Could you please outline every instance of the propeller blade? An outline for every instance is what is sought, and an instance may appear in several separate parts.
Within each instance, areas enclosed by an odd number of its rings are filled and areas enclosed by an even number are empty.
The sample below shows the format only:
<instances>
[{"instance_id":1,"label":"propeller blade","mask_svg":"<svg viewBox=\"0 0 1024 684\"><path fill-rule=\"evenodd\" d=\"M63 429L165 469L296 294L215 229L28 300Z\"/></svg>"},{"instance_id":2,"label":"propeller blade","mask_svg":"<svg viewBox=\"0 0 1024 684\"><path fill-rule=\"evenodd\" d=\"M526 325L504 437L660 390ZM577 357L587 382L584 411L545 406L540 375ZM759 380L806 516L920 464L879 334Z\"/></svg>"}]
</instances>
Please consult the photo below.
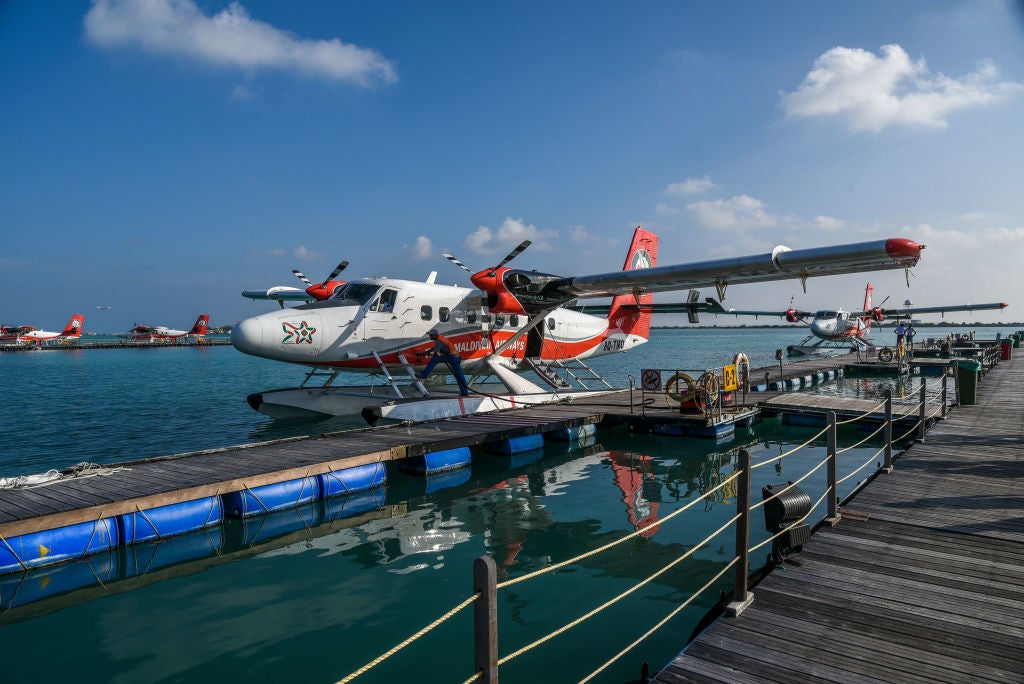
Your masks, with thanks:
<instances>
[{"instance_id":1,"label":"propeller blade","mask_svg":"<svg viewBox=\"0 0 1024 684\"><path fill-rule=\"evenodd\" d=\"M509 262L521 253L532 244L530 240L524 240L514 249L496 266L494 270L503 266Z\"/></svg>"},{"instance_id":2,"label":"propeller blade","mask_svg":"<svg viewBox=\"0 0 1024 684\"><path fill-rule=\"evenodd\" d=\"M337 265L337 266L324 281L325 283L331 281L345 269L349 265L349 261L343 261Z\"/></svg>"},{"instance_id":3,"label":"propeller blade","mask_svg":"<svg viewBox=\"0 0 1024 684\"><path fill-rule=\"evenodd\" d=\"M474 272L463 263L451 254L445 253L443 256L457 266L470 273Z\"/></svg>"},{"instance_id":4,"label":"propeller blade","mask_svg":"<svg viewBox=\"0 0 1024 684\"><path fill-rule=\"evenodd\" d=\"M302 272L297 269L293 269L292 271L294 275L298 278L308 286L312 286L313 284Z\"/></svg>"},{"instance_id":5,"label":"propeller blade","mask_svg":"<svg viewBox=\"0 0 1024 684\"><path fill-rule=\"evenodd\" d=\"M891 294L890 296L885 297L882 302L878 305L880 307L884 305L886 301L890 298Z\"/></svg>"}]
</instances>

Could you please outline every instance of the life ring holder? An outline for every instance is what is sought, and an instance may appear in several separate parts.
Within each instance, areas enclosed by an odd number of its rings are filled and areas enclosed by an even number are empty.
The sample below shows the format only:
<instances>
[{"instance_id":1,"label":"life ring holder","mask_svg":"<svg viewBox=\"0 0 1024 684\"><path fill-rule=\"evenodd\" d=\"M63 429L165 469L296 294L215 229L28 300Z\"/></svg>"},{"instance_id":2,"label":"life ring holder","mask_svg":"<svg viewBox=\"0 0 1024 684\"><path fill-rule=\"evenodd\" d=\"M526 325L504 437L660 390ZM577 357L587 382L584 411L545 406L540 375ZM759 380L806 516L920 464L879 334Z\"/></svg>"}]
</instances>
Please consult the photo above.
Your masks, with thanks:
<instances>
[{"instance_id":1,"label":"life ring holder","mask_svg":"<svg viewBox=\"0 0 1024 684\"><path fill-rule=\"evenodd\" d=\"M676 372L665 384L666 404L672 407L673 403L680 404L693 400L696 388L696 384L693 378L689 375L683 372ZM679 391L679 383L685 383L686 391L684 392Z\"/></svg>"}]
</instances>

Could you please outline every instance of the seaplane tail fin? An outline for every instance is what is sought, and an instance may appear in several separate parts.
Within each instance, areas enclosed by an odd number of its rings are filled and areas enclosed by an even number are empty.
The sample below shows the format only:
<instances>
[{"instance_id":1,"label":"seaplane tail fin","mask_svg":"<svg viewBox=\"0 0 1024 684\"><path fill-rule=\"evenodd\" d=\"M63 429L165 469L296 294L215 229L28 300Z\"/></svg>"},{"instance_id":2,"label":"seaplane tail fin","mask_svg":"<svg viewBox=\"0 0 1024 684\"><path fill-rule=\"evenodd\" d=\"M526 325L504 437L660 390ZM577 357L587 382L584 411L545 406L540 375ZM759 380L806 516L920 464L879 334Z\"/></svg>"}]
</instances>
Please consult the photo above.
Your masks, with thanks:
<instances>
[{"instance_id":1,"label":"seaplane tail fin","mask_svg":"<svg viewBox=\"0 0 1024 684\"><path fill-rule=\"evenodd\" d=\"M869 312L872 307L872 299L873 287L869 282L866 287L863 308L863 312Z\"/></svg>"},{"instance_id":2,"label":"seaplane tail fin","mask_svg":"<svg viewBox=\"0 0 1024 684\"><path fill-rule=\"evenodd\" d=\"M610 329L618 329L628 334L640 336L646 339L650 337L651 313L649 306L653 301L653 294L647 293L636 296L632 294L615 296L612 301L608 317ZM623 266L623 271L656 267L659 240L658 235L637 226Z\"/></svg>"},{"instance_id":3,"label":"seaplane tail fin","mask_svg":"<svg viewBox=\"0 0 1024 684\"><path fill-rule=\"evenodd\" d=\"M77 338L81 337L82 331L84 324L84 316L80 314L74 314L68 322L61 333L60 337L66 337Z\"/></svg>"},{"instance_id":4,"label":"seaplane tail fin","mask_svg":"<svg viewBox=\"0 0 1024 684\"><path fill-rule=\"evenodd\" d=\"M205 335L207 331L209 315L205 314L201 314L197 319L193 327L189 332L190 335Z\"/></svg>"}]
</instances>

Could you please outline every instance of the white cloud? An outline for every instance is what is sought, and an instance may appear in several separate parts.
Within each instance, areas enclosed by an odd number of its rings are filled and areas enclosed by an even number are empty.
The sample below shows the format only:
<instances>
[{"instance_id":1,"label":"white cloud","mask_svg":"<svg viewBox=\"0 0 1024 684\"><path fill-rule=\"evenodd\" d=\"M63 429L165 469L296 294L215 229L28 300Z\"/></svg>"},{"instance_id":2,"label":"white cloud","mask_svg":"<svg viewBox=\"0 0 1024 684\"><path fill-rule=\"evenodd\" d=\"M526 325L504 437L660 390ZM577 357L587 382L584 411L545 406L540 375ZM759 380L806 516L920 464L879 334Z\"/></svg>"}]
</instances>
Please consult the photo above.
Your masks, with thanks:
<instances>
[{"instance_id":1,"label":"white cloud","mask_svg":"<svg viewBox=\"0 0 1024 684\"><path fill-rule=\"evenodd\" d=\"M486 226L481 226L466 238L465 243L470 250L477 253L488 253L503 248L511 248L525 240L530 240L533 244L532 249L552 250L549 240L557 235L557 231L544 231L537 229L533 224L527 225L520 219L506 218L502 225L496 231Z\"/></svg>"},{"instance_id":2,"label":"white cloud","mask_svg":"<svg viewBox=\"0 0 1024 684\"><path fill-rule=\"evenodd\" d=\"M677 214L679 210L672 206L662 203L658 203L655 208L656 212L660 214L667 215Z\"/></svg>"},{"instance_id":3,"label":"white cloud","mask_svg":"<svg viewBox=\"0 0 1024 684\"><path fill-rule=\"evenodd\" d=\"M672 183L666 186L665 193L672 195L689 195L702 194L716 187L710 178L706 175L700 178L689 177L684 181Z\"/></svg>"},{"instance_id":4,"label":"white cloud","mask_svg":"<svg viewBox=\"0 0 1024 684\"><path fill-rule=\"evenodd\" d=\"M307 76L347 82L365 87L397 81L397 76L391 63L375 51L344 43L336 38L328 40L308 40L252 18L239 2L233 2L217 14L208 17L192 0L96 0L83 21L87 38L97 45L108 48L135 46L155 54L182 56L213 65L253 70L267 68L294 72Z\"/></svg>"},{"instance_id":5,"label":"white cloud","mask_svg":"<svg viewBox=\"0 0 1024 684\"><path fill-rule=\"evenodd\" d=\"M295 258L302 261L310 262L319 260L324 258L324 254L309 249L303 245L294 249L292 255Z\"/></svg>"},{"instance_id":6,"label":"white cloud","mask_svg":"<svg viewBox=\"0 0 1024 684\"><path fill-rule=\"evenodd\" d=\"M433 246L431 240L427 237L422 235L417 237L414 245L403 245L403 251L408 255L415 259L423 260L432 258L433 254Z\"/></svg>"},{"instance_id":7,"label":"white cloud","mask_svg":"<svg viewBox=\"0 0 1024 684\"><path fill-rule=\"evenodd\" d=\"M840 230L846 226L846 222L840 219L827 216L820 215L813 218L813 226L821 230L831 231Z\"/></svg>"},{"instance_id":8,"label":"white cloud","mask_svg":"<svg viewBox=\"0 0 1024 684\"><path fill-rule=\"evenodd\" d=\"M726 230L744 230L754 228L772 227L778 224L778 218L766 212L764 203L757 199L746 195L738 195L726 200L722 199L698 202L687 205L687 209L693 214L695 219L701 227Z\"/></svg>"},{"instance_id":9,"label":"white cloud","mask_svg":"<svg viewBox=\"0 0 1024 684\"><path fill-rule=\"evenodd\" d=\"M281 257L285 256L285 250L278 248L272 248L270 249L263 250L259 253L266 256L277 257Z\"/></svg>"},{"instance_id":10,"label":"white cloud","mask_svg":"<svg viewBox=\"0 0 1024 684\"><path fill-rule=\"evenodd\" d=\"M570 229L570 237L572 241L576 243L587 244L591 243L593 239L593 235L586 230L584 226L578 225Z\"/></svg>"},{"instance_id":11,"label":"white cloud","mask_svg":"<svg viewBox=\"0 0 1024 684\"><path fill-rule=\"evenodd\" d=\"M1021 90L1024 84L1012 82L997 82L998 71L991 60L981 62L976 71L958 80L928 70L924 58L913 62L899 44L882 46L880 56L858 48L835 47L820 55L796 92L781 94L781 103L787 118L822 116L837 116L853 131L877 131L896 125L934 129L947 128L947 115L957 110L988 105Z\"/></svg>"}]
</instances>

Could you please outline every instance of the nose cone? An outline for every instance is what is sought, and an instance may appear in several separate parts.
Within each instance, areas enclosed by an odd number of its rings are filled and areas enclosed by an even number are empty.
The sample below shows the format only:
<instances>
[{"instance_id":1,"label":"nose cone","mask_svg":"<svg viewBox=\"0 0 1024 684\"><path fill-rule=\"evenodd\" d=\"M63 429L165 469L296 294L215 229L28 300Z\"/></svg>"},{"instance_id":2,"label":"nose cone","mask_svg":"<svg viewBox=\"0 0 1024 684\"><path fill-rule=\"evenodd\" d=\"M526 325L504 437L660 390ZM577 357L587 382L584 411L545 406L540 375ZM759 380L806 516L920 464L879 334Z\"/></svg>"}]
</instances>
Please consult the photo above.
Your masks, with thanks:
<instances>
[{"instance_id":1,"label":"nose cone","mask_svg":"<svg viewBox=\"0 0 1024 684\"><path fill-rule=\"evenodd\" d=\"M833 321L826 321L816 320L812 322L810 327L813 334L820 337L828 337L834 332Z\"/></svg>"},{"instance_id":2,"label":"nose cone","mask_svg":"<svg viewBox=\"0 0 1024 684\"><path fill-rule=\"evenodd\" d=\"M263 339L263 327L262 322L256 317L243 320L233 327L230 337L230 341L233 346L241 352L253 355L260 355Z\"/></svg>"}]
</instances>

